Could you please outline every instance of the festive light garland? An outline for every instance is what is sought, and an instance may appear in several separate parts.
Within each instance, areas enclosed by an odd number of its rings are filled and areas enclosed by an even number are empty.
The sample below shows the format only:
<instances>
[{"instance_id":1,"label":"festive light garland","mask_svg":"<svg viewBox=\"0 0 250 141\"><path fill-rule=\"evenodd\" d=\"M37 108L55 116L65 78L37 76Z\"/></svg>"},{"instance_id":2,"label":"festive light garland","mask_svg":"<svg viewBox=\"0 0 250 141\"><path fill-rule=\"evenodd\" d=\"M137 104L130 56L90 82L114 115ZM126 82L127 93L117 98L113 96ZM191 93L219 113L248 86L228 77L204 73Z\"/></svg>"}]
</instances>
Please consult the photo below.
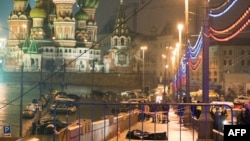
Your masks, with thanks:
<instances>
[{"instance_id":1,"label":"festive light garland","mask_svg":"<svg viewBox=\"0 0 250 141\"><path fill-rule=\"evenodd\" d=\"M238 23L240 23L250 15L249 12L250 14L250 8L249 6L239 19L230 26L228 28L221 30L220 31L215 29L212 27L210 27L211 32L213 32L215 34L220 34L227 33L234 28L240 24Z\"/></svg>"},{"instance_id":2,"label":"festive light garland","mask_svg":"<svg viewBox=\"0 0 250 141\"><path fill-rule=\"evenodd\" d=\"M228 7L221 12L216 14L211 13L208 15L215 18L221 16L227 12L234 6L237 1L238 0L234 0ZM226 1L226 2L222 4L222 5L217 8L216 7L216 10L219 9L223 8L225 5L228 5L226 4L230 2L228 1ZM215 10L215 9L211 9L211 12Z\"/></svg>"},{"instance_id":3,"label":"festive light garland","mask_svg":"<svg viewBox=\"0 0 250 141\"><path fill-rule=\"evenodd\" d=\"M242 25L243 26L239 28L239 29L229 36L225 37L218 37L214 35L211 33L210 34L210 38L211 36L214 40L218 41L222 41L220 42L225 41L227 41L233 38L239 34L240 34L240 32L244 30L249 24L250 23L250 19L249 19Z\"/></svg>"}]
</instances>

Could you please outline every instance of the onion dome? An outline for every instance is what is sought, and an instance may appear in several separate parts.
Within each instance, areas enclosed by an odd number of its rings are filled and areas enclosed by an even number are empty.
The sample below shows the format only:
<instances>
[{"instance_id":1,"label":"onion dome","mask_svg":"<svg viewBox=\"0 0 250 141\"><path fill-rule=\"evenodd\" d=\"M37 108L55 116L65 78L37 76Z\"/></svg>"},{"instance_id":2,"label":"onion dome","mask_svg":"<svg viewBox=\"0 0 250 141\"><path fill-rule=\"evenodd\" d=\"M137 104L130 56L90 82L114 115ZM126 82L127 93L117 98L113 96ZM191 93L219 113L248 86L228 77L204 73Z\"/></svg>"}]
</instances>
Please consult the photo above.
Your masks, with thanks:
<instances>
[{"instance_id":1,"label":"onion dome","mask_svg":"<svg viewBox=\"0 0 250 141\"><path fill-rule=\"evenodd\" d=\"M99 0L85 0L85 7L88 8L97 8L99 5Z\"/></svg>"},{"instance_id":2,"label":"onion dome","mask_svg":"<svg viewBox=\"0 0 250 141\"><path fill-rule=\"evenodd\" d=\"M36 5L35 8L33 8L30 12L30 17L33 18L46 18L47 14L45 10L43 9L41 4L40 1L41 0L37 0L39 1L36 1Z\"/></svg>"},{"instance_id":3,"label":"onion dome","mask_svg":"<svg viewBox=\"0 0 250 141\"><path fill-rule=\"evenodd\" d=\"M88 14L82 9L81 9L76 13L75 18L77 21L82 20L87 20L88 18Z\"/></svg>"}]
</instances>

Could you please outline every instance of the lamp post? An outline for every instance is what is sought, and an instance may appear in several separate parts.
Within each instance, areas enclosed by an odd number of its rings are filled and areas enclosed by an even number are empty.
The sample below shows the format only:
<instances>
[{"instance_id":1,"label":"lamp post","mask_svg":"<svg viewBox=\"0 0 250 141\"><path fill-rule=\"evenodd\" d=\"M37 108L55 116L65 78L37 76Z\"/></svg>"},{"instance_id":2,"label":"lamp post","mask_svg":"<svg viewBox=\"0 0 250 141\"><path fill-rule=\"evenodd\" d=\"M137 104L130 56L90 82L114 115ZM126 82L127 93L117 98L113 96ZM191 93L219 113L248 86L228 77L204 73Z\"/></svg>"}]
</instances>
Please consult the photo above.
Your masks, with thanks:
<instances>
[{"instance_id":1,"label":"lamp post","mask_svg":"<svg viewBox=\"0 0 250 141\"><path fill-rule=\"evenodd\" d=\"M178 28L179 38L179 42L178 42L180 47L179 48L178 52L179 51L178 53L179 55L178 61L180 61L180 57L182 48L182 36L183 24L178 24L177 28Z\"/></svg>"},{"instance_id":2,"label":"lamp post","mask_svg":"<svg viewBox=\"0 0 250 141\"><path fill-rule=\"evenodd\" d=\"M63 73L61 85L63 93L64 91L64 89L66 85L65 80L65 65L66 67L65 59L62 60L62 65Z\"/></svg>"},{"instance_id":3,"label":"lamp post","mask_svg":"<svg viewBox=\"0 0 250 141\"><path fill-rule=\"evenodd\" d=\"M179 42L178 54L178 58L177 62L178 60L178 64L177 75L180 76L176 78L179 80L179 89L180 99L181 97L180 101L182 98L182 84L181 80L182 76L180 72L181 62L182 47L182 36L183 24L178 24L177 28L178 27L179 36L179 40L178 44Z\"/></svg>"},{"instance_id":4,"label":"lamp post","mask_svg":"<svg viewBox=\"0 0 250 141\"><path fill-rule=\"evenodd\" d=\"M168 65L165 65L164 78L164 95L163 99L164 101L167 100L167 95L166 91L167 83L167 73Z\"/></svg>"},{"instance_id":5,"label":"lamp post","mask_svg":"<svg viewBox=\"0 0 250 141\"><path fill-rule=\"evenodd\" d=\"M141 47L142 53L142 57L143 61L142 66L143 64L142 68L143 66L142 79L142 87L143 93L145 89L144 78L145 80L144 76L145 70L145 66L144 61L145 63L144 55L145 51L147 48L147 46L143 46Z\"/></svg>"},{"instance_id":6,"label":"lamp post","mask_svg":"<svg viewBox=\"0 0 250 141\"><path fill-rule=\"evenodd\" d=\"M165 103L166 97L166 65L165 67L166 63L165 60L166 62L166 55L162 54L162 58L164 59L164 72L163 85L164 89L163 87L163 100Z\"/></svg>"},{"instance_id":7,"label":"lamp post","mask_svg":"<svg viewBox=\"0 0 250 141\"><path fill-rule=\"evenodd\" d=\"M191 102L190 95L190 82L189 78L190 80L189 74L190 76L189 71L189 49L187 44L188 40L188 36L189 26L188 28L189 23L188 18L189 20L189 4L188 0L185 0L185 32L186 30L185 34L186 38L185 44L186 42L186 101L187 103Z\"/></svg>"},{"instance_id":8,"label":"lamp post","mask_svg":"<svg viewBox=\"0 0 250 141\"><path fill-rule=\"evenodd\" d=\"M91 90L91 94L93 92L94 78L95 67L95 63L97 60L98 59L93 59L92 62L92 79Z\"/></svg>"},{"instance_id":9,"label":"lamp post","mask_svg":"<svg viewBox=\"0 0 250 141\"><path fill-rule=\"evenodd\" d=\"M163 54L162 57L165 61L164 64L164 76L163 83L164 87L163 96L163 101L167 100L166 99L167 94L166 89L168 80L167 82L167 70L169 66L168 65L166 59L166 55Z\"/></svg>"}]
</instances>

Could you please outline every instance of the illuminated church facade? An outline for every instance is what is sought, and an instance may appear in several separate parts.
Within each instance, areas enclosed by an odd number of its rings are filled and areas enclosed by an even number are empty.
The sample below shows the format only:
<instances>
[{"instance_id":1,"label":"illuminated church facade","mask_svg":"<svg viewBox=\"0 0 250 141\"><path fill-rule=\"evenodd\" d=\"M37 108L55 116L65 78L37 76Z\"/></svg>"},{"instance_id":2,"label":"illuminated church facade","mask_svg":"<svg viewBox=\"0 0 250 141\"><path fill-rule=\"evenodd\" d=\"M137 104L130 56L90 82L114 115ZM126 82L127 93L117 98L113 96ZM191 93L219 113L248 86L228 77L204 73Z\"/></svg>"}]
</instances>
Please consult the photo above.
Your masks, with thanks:
<instances>
[{"instance_id":1,"label":"illuminated church facade","mask_svg":"<svg viewBox=\"0 0 250 141\"><path fill-rule=\"evenodd\" d=\"M101 51L98 46L97 39L97 24L94 18L95 12L100 0L87 0L83 1L69 0L37 0L34 8L31 8L29 4L29 0L13 0L13 9L8 18L8 28L6 28L9 32L9 38L8 38L4 55L3 68L4 71L19 71L22 65L25 72L35 72L44 69L51 71L64 68L67 71L74 71L89 72L93 70L96 71L101 71L102 67L101 58ZM79 8L79 9L73 17L72 10L75 2Z\"/></svg>"}]
</instances>

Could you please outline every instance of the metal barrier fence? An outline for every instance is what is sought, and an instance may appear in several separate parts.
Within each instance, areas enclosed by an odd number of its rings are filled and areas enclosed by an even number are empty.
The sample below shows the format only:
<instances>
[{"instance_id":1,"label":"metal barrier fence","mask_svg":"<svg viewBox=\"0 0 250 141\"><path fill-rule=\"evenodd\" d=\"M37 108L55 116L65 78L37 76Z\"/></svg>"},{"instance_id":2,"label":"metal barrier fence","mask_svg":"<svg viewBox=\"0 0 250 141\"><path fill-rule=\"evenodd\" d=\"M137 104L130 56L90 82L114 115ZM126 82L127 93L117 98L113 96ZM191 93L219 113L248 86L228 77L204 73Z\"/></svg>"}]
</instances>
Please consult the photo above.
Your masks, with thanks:
<instances>
[{"instance_id":1,"label":"metal barrier fence","mask_svg":"<svg viewBox=\"0 0 250 141\"><path fill-rule=\"evenodd\" d=\"M234 124L234 115L232 107L226 104L194 103L131 103L127 103L99 101L100 102L63 102L57 103L53 111L54 123L55 124L57 118L60 118L60 116L57 112L58 105L63 104L68 105L67 109L69 109L71 105L75 105L77 109L76 113L71 114L67 111L66 120L70 125L60 130L54 130L55 134L53 134L53 141L81 141L85 140L92 141L104 141L141 140L170 140L177 139L186 141L203 140L203 139L220 141L223 140L223 128L222 121L215 121L215 119L211 119L210 109L213 107L226 107L228 112L229 112L227 120L232 124ZM194 107L196 107L201 106L201 114L197 119L196 117Z\"/></svg>"}]
</instances>

